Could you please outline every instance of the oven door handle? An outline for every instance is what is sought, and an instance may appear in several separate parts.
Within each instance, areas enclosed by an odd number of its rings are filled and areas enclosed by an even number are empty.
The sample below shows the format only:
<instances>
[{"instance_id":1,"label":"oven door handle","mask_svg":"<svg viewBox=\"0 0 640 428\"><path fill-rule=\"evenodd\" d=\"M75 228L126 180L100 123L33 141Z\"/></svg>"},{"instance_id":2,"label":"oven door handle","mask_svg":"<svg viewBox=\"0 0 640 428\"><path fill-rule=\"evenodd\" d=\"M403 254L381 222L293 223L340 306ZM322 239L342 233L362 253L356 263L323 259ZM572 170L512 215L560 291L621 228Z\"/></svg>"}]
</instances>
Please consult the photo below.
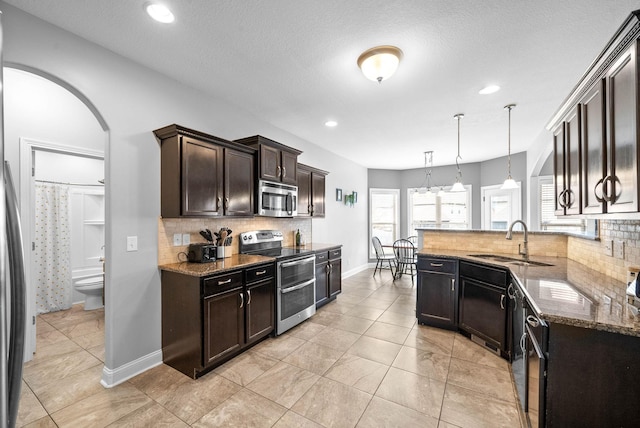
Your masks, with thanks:
<instances>
[{"instance_id":1,"label":"oven door handle","mask_svg":"<svg viewBox=\"0 0 640 428\"><path fill-rule=\"evenodd\" d=\"M309 263L315 261L315 255L307 258L299 259L289 262L284 262L280 263L280 267L285 268L301 264L302 263Z\"/></svg>"},{"instance_id":2,"label":"oven door handle","mask_svg":"<svg viewBox=\"0 0 640 428\"><path fill-rule=\"evenodd\" d=\"M306 287L314 283L315 282L315 278L295 286L282 289L281 290L281 294L286 294Z\"/></svg>"}]
</instances>

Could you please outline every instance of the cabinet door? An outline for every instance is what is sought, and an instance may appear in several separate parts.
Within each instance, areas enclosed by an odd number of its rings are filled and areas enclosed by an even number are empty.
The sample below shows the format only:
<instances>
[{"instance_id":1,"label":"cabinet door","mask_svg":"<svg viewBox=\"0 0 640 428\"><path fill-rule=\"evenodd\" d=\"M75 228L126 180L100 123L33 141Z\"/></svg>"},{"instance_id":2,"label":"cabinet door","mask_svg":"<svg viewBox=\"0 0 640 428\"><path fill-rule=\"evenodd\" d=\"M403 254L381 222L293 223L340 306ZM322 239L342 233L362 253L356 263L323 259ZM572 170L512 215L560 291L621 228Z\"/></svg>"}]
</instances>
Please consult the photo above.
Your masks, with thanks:
<instances>
[{"instance_id":1,"label":"cabinet door","mask_svg":"<svg viewBox=\"0 0 640 428\"><path fill-rule=\"evenodd\" d=\"M189 216L209 217L222 215L223 167L223 149L219 147L186 137L182 137L182 216Z\"/></svg>"},{"instance_id":2,"label":"cabinet door","mask_svg":"<svg viewBox=\"0 0 640 428\"><path fill-rule=\"evenodd\" d=\"M274 278L255 284L247 288L246 305L246 343L250 344L264 337L273 331L275 318L275 283Z\"/></svg>"},{"instance_id":3,"label":"cabinet door","mask_svg":"<svg viewBox=\"0 0 640 428\"><path fill-rule=\"evenodd\" d=\"M297 175L298 199L297 216L310 216L311 214L312 195L311 194L311 172L307 169L299 167Z\"/></svg>"},{"instance_id":4,"label":"cabinet door","mask_svg":"<svg viewBox=\"0 0 640 428\"><path fill-rule=\"evenodd\" d=\"M482 338L489 344L502 351L506 351L506 313L507 301L505 289L467 277L460 277L461 296L459 304L460 316L460 327L469 333L474 334Z\"/></svg>"},{"instance_id":5,"label":"cabinet door","mask_svg":"<svg viewBox=\"0 0 640 428\"><path fill-rule=\"evenodd\" d=\"M609 175L605 180L603 187L607 204L607 212L638 212L638 195L639 189L638 182L637 123L638 119L637 108L637 84L636 43L616 62L606 75L608 94L608 115Z\"/></svg>"},{"instance_id":6,"label":"cabinet door","mask_svg":"<svg viewBox=\"0 0 640 428\"><path fill-rule=\"evenodd\" d=\"M335 296L341 292L341 259L331 260L329 262L330 269L329 270L329 299Z\"/></svg>"},{"instance_id":7,"label":"cabinet door","mask_svg":"<svg viewBox=\"0 0 640 428\"><path fill-rule=\"evenodd\" d=\"M581 185L581 113L577 105L572 110L566 118L565 133L565 165L566 171L565 193L563 198L566 208L565 213L568 215L575 214L579 214L582 206L580 189Z\"/></svg>"},{"instance_id":8,"label":"cabinet door","mask_svg":"<svg viewBox=\"0 0 640 428\"><path fill-rule=\"evenodd\" d=\"M260 178L264 180L280 182L281 171L280 158L280 151L276 148L262 144L260 147Z\"/></svg>"},{"instance_id":9,"label":"cabinet door","mask_svg":"<svg viewBox=\"0 0 640 428\"><path fill-rule=\"evenodd\" d=\"M555 197L555 215L564 215L565 213L564 203L562 201L566 189L565 178L565 124L563 121L553 132L554 165Z\"/></svg>"},{"instance_id":10,"label":"cabinet door","mask_svg":"<svg viewBox=\"0 0 640 428\"><path fill-rule=\"evenodd\" d=\"M529 426L533 428L542 428L546 426L545 421L545 377L546 359L533 334L527 327L527 343L526 347L527 353L527 417L529 421Z\"/></svg>"},{"instance_id":11,"label":"cabinet door","mask_svg":"<svg viewBox=\"0 0 640 428\"><path fill-rule=\"evenodd\" d=\"M295 186L297 183L297 155L283 150L281 153L281 182L283 183L290 184Z\"/></svg>"},{"instance_id":12,"label":"cabinet door","mask_svg":"<svg viewBox=\"0 0 640 428\"><path fill-rule=\"evenodd\" d=\"M435 272L419 271L418 275L417 304L417 317L419 322L429 325L445 328L452 328L457 325L456 314L456 301L457 291L455 277L454 275Z\"/></svg>"},{"instance_id":13,"label":"cabinet door","mask_svg":"<svg viewBox=\"0 0 640 428\"><path fill-rule=\"evenodd\" d=\"M312 173L311 177L312 201L312 215L315 217L325 217L325 175L317 173Z\"/></svg>"},{"instance_id":14,"label":"cabinet door","mask_svg":"<svg viewBox=\"0 0 640 428\"><path fill-rule=\"evenodd\" d=\"M602 196L602 182L606 175L607 167L607 157L605 141L605 94L603 81L600 80L587 92L580 102L582 126L582 214L604 213L604 206Z\"/></svg>"},{"instance_id":15,"label":"cabinet door","mask_svg":"<svg viewBox=\"0 0 640 428\"><path fill-rule=\"evenodd\" d=\"M315 269L316 283L316 308L327 302L329 298L328 273L329 268L327 262L323 262L321 263L316 263Z\"/></svg>"},{"instance_id":16,"label":"cabinet door","mask_svg":"<svg viewBox=\"0 0 640 428\"><path fill-rule=\"evenodd\" d=\"M244 340L244 294L241 287L205 298L203 303L204 327L204 357L203 365L207 366L237 351L242 347Z\"/></svg>"},{"instance_id":17,"label":"cabinet door","mask_svg":"<svg viewBox=\"0 0 640 428\"><path fill-rule=\"evenodd\" d=\"M246 153L230 149L225 149L225 187L224 210L225 215L230 216L252 216L254 213L254 160L253 155Z\"/></svg>"}]
</instances>

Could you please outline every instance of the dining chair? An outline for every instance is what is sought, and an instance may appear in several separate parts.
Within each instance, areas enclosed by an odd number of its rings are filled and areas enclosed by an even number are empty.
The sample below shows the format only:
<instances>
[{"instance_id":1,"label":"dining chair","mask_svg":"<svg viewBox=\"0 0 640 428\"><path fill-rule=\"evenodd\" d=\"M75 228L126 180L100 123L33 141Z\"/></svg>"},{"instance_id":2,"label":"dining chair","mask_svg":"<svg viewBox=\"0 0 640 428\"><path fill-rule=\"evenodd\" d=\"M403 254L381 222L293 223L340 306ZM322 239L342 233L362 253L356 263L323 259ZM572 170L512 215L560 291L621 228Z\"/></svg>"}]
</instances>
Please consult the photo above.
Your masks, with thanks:
<instances>
[{"instance_id":1,"label":"dining chair","mask_svg":"<svg viewBox=\"0 0 640 428\"><path fill-rule=\"evenodd\" d=\"M399 239L394 242L393 246L393 250L396 261L396 273L393 280L401 278L404 273L407 273L408 268L411 276L412 286L414 283L414 277L417 272L417 259L416 248L412 242L407 239Z\"/></svg>"},{"instance_id":2,"label":"dining chair","mask_svg":"<svg viewBox=\"0 0 640 428\"><path fill-rule=\"evenodd\" d=\"M417 246L418 241L418 237L414 235L415 236L410 236L406 239L408 240L417 248L418 244Z\"/></svg>"},{"instance_id":3,"label":"dining chair","mask_svg":"<svg viewBox=\"0 0 640 428\"><path fill-rule=\"evenodd\" d=\"M376 265L373 276L375 277L376 271L379 270L381 271L385 262L387 262L393 277L394 273L392 262L395 265L395 255L391 254L385 254L384 249L379 238L374 236L372 238L372 242L376 255L377 260Z\"/></svg>"}]
</instances>

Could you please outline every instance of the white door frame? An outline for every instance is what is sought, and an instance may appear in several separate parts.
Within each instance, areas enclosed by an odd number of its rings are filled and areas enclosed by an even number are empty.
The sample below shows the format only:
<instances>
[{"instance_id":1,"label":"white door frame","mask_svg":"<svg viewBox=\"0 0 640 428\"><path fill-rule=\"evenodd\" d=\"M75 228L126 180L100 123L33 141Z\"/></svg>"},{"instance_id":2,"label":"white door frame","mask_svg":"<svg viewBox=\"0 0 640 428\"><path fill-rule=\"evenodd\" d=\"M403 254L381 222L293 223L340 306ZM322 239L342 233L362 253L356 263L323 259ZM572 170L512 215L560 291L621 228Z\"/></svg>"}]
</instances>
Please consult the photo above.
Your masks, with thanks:
<instances>
[{"instance_id":1,"label":"white door frame","mask_svg":"<svg viewBox=\"0 0 640 428\"><path fill-rule=\"evenodd\" d=\"M481 186L481 224L483 230L491 230L490 224L484 224L489 222L489 217L486 213L486 209L490 209L487 199L487 193L492 193L495 191L501 190L501 185L494 185L490 186ZM513 203L511 212L512 216L511 222L517 219L522 219L522 182L518 181L518 189L505 190L504 192L512 191L516 196L516 197Z\"/></svg>"},{"instance_id":2,"label":"white door frame","mask_svg":"<svg viewBox=\"0 0 640 428\"><path fill-rule=\"evenodd\" d=\"M32 254L35 238L33 234L35 218L34 204L35 200L35 188L33 174L34 156L32 155L36 150L62 153L77 156L96 158L104 160L104 152L85 148L37 140L29 138L21 137L19 142L20 160L19 176L20 180L20 218L23 237L26 292L26 321L24 362L29 361L33 358L33 354L36 350L36 330L35 326L36 308L36 295L35 288L31 281L33 264Z\"/></svg>"}]
</instances>

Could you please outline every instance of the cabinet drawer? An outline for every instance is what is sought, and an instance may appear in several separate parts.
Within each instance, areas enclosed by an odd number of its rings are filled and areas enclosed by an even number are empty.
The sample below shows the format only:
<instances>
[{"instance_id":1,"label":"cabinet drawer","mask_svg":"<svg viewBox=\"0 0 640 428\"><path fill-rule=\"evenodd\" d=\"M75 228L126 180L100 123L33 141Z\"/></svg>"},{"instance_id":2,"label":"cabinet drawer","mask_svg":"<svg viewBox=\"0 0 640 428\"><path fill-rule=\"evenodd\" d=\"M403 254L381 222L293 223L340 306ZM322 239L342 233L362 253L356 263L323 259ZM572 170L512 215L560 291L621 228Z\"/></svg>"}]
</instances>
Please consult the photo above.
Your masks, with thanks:
<instances>
[{"instance_id":1,"label":"cabinet drawer","mask_svg":"<svg viewBox=\"0 0 640 428\"><path fill-rule=\"evenodd\" d=\"M250 268L246 270L246 283L249 284L267 279L273 278L275 271L275 265L272 263L268 264L262 265L256 267Z\"/></svg>"},{"instance_id":2,"label":"cabinet drawer","mask_svg":"<svg viewBox=\"0 0 640 428\"><path fill-rule=\"evenodd\" d=\"M205 297L225 291L237 287L242 287L243 283L242 279L242 271L238 271L227 274L207 278L203 280L203 296Z\"/></svg>"},{"instance_id":3,"label":"cabinet drawer","mask_svg":"<svg viewBox=\"0 0 640 428\"><path fill-rule=\"evenodd\" d=\"M316 253L316 264L319 264L327 261L329 257L329 253L326 251L322 251L324 252L320 252Z\"/></svg>"},{"instance_id":4,"label":"cabinet drawer","mask_svg":"<svg viewBox=\"0 0 640 428\"><path fill-rule=\"evenodd\" d=\"M418 270L434 272L455 274L458 264L457 260L451 260L438 258L418 257Z\"/></svg>"},{"instance_id":5,"label":"cabinet drawer","mask_svg":"<svg viewBox=\"0 0 640 428\"><path fill-rule=\"evenodd\" d=\"M341 258L341 248L337 248L339 249L333 249L328 251L329 255L329 259L332 260Z\"/></svg>"},{"instance_id":6,"label":"cabinet drawer","mask_svg":"<svg viewBox=\"0 0 640 428\"><path fill-rule=\"evenodd\" d=\"M503 269L495 268L483 265L461 261L459 265L460 269L460 276L471 278L493 285L506 288L507 284L507 271Z\"/></svg>"}]
</instances>

